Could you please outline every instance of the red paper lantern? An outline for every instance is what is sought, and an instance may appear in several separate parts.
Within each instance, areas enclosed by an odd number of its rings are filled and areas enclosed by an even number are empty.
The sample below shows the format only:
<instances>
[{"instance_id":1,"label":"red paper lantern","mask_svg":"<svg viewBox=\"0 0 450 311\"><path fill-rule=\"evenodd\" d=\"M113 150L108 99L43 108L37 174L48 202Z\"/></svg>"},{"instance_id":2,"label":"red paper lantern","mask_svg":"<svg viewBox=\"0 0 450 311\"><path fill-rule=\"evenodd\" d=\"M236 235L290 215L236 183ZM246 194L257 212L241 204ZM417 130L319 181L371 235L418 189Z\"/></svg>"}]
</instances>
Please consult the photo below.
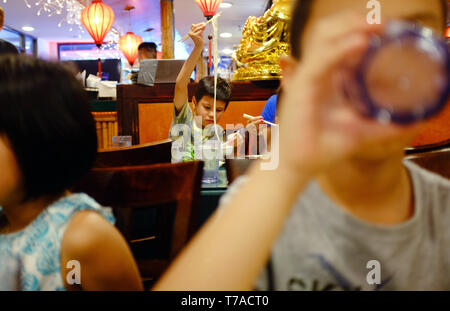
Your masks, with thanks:
<instances>
[{"instance_id":1,"label":"red paper lantern","mask_svg":"<svg viewBox=\"0 0 450 311\"><path fill-rule=\"evenodd\" d=\"M143 42L143 39L139 36L135 34L132 32L128 32L128 33L120 37L119 41L119 45L120 49L127 59L130 64L132 67L135 61L138 56L138 49L139 45Z\"/></svg>"},{"instance_id":2,"label":"red paper lantern","mask_svg":"<svg viewBox=\"0 0 450 311\"><path fill-rule=\"evenodd\" d=\"M445 34L446 38L450 39L450 26L447 26Z\"/></svg>"},{"instance_id":3,"label":"red paper lantern","mask_svg":"<svg viewBox=\"0 0 450 311\"><path fill-rule=\"evenodd\" d=\"M103 43L104 38L111 29L115 18L115 15L111 7L103 3L102 0L94 0L91 5L84 8L81 13L81 21L84 26L94 40L99 48Z\"/></svg>"},{"instance_id":4,"label":"red paper lantern","mask_svg":"<svg viewBox=\"0 0 450 311\"><path fill-rule=\"evenodd\" d=\"M221 4L222 0L195 0L198 5L202 11L205 17L209 19L213 17L216 14L220 4Z\"/></svg>"}]
</instances>

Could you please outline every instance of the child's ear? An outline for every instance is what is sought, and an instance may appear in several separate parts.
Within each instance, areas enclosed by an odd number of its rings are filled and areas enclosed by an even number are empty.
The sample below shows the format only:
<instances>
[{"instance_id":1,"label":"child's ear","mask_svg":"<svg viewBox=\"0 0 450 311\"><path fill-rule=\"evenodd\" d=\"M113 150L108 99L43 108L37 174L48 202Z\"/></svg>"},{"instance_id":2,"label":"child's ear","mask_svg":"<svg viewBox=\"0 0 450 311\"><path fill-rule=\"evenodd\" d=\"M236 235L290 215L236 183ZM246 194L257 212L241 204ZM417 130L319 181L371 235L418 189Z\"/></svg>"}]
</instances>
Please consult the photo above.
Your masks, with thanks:
<instances>
[{"instance_id":1,"label":"child's ear","mask_svg":"<svg viewBox=\"0 0 450 311\"><path fill-rule=\"evenodd\" d=\"M295 69L297 64L297 62L293 57L289 55L290 56L284 55L286 56L281 56L279 60L279 63L282 69L283 77L283 79L290 79L293 75L295 73Z\"/></svg>"},{"instance_id":2,"label":"child's ear","mask_svg":"<svg viewBox=\"0 0 450 311\"><path fill-rule=\"evenodd\" d=\"M192 103L195 109L196 105L197 107L197 102L195 96L193 96L192 99Z\"/></svg>"}]
</instances>

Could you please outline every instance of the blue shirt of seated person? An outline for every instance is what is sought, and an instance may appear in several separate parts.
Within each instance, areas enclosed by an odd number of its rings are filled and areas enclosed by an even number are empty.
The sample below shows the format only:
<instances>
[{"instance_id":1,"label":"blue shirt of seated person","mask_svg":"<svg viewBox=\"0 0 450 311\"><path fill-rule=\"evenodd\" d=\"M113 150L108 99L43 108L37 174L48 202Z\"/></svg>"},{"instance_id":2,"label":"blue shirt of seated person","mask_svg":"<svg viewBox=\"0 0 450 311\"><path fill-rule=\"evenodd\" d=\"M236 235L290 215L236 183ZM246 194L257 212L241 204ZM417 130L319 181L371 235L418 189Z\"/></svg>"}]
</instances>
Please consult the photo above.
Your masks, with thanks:
<instances>
[{"instance_id":1,"label":"blue shirt of seated person","mask_svg":"<svg viewBox=\"0 0 450 311\"><path fill-rule=\"evenodd\" d=\"M276 110L277 106L277 100L278 96L276 95L274 95L268 99L262 112L261 115L265 121L269 121L270 122L275 123Z\"/></svg>"}]
</instances>

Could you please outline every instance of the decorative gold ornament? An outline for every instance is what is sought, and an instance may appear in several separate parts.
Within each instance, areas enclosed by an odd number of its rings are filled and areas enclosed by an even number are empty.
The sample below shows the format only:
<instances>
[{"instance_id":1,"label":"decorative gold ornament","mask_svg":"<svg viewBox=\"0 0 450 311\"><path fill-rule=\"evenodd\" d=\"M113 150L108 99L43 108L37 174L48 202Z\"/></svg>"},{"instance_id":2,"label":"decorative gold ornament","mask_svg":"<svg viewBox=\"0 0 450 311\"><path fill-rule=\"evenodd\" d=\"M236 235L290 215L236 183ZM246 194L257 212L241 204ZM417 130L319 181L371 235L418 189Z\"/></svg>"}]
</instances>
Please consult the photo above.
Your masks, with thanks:
<instances>
[{"instance_id":1,"label":"decorative gold ornament","mask_svg":"<svg viewBox=\"0 0 450 311\"><path fill-rule=\"evenodd\" d=\"M243 35L238 49L235 56L235 61L240 67L235 73L233 77L234 81L265 80L280 79L282 76L279 61L280 56L285 55L290 53L289 34L290 15L292 0L274 0L274 3L270 9L265 12L264 16L258 17L252 16L248 18L243 30Z\"/></svg>"}]
</instances>

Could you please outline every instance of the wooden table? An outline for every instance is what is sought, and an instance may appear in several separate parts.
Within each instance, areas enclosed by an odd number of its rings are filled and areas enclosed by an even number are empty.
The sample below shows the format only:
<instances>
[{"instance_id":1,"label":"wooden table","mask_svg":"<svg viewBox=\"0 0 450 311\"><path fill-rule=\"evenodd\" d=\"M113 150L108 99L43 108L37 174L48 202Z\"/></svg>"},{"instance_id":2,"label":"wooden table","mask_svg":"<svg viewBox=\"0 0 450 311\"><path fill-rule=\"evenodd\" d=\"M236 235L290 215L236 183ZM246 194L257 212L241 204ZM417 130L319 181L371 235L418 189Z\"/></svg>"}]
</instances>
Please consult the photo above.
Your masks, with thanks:
<instances>
[{"instance_id":1,"label":"wooden table","mask_svg":"<svg viewBox=\"0 0 450 311\"><path fill-rule=\"evenodd\" d=\"M211 184L202 184L200 200L198 223L198 228L200 228L205 222L214 212L218 208L219 201L223 194L227 191L228 187L228 182L225 168L223 165L219 170L219 175L218 182Z\"/></svg>"}]
</instances>

